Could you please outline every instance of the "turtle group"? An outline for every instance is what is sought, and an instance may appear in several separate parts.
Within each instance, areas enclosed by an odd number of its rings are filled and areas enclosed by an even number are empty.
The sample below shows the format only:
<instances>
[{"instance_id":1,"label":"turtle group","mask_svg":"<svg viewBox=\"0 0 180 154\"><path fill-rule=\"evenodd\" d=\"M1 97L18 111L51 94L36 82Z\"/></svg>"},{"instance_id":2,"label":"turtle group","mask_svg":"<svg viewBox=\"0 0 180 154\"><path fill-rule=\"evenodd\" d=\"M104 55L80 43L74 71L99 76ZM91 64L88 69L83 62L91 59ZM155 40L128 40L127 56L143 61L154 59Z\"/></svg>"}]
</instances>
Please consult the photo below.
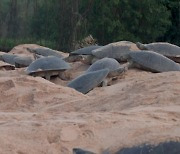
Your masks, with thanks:
<instances>
[{"instance_id":1,"label":"turtle group","mask_svg":"<svg viewBox=\"0 0 180 154\"><path fill-rule=\"evenodd\" d=\"M127 56L129 53L130 52L135 51L139 51L139 50L135 43L133 43L129 41L118 41L120 42L111 43L104 46L92 46L83 48L70 53L69 57L67 58L68 60L70 59L74 61L80 60L84 63L87 64L91 64L98 60L106 57L111 58L113 58L120 62L128 61L127 60Z\"/></svg>"},{"instance_id":2,"label":"turtle group","mask_svg":"<svg viewBox=\"0 0 180 154\"><path fill-rule=\"evenodd\" d=\"M136 68L157 73L172 71L180 71L180 63L176 63L180 61L180 47L169 43L163 42L151 43L147 44L143 44L139 42L135 43L128 41L118 41L120 42L111 43L104 46L92 45L82 48L76 50L70 53L68 57L64 57L61 53L55 50L48 48L26 48L34 56L25 56L13 54L5 53L7 54L0 54L0 60L5 62L1 64L0 68L7 69L13 69L17 68L26 67L25 72L27 74L35 77L38 76L42 77L48 80L51 80L51 77L55 76L68 81L67 86L85 94L93 89L98 86L108 86L112 84L112 81L116 80L123 75L128 69L132 68ZM77 62L75 61L79 61L88 65L88 69L86 70L80 75L70 81L70 79L67 74L68 70L71 71L71 64L73 67L73 62Z\"/></svg>"},{"instance_id":3,"label":"turtle group","mask_svg":"<svg viewBox=\"0 0 180 154\"><path fill-rule=\"evenodd\" d=\"M5 53L0 55L0 60L9 64L13 65L18 68L22 67L26 67L30 65L33 61L34 59L32 57L23 55L23 56L18 55L14 54Z\"/></svg>"},{"instance_id":4,"label":"turtle group","mask_svg":"<svg viewBox=\"0 0 180 154\"><path fill-rule=\"evenodd\" d=\"M134 43L127 41L121 41L119 42L111 43L107 45L101 47L97 46L96 49L88 48L89 49L84 48L81 50L77 50L71 53L69 57L73 57L75 61L75 59L90 65L88 69L85 72L85 73L72 80L68 85L70 87L76 89L76 90L85 94L95 87L101 84L103 86L110 85L109 82L108 77L112 78L124 74L128 69L132 68L136 68L156 73L172 71L180 71L180 64L176 63L172 58L180 58L180 47L173 45L169 43L154 43L148 44ZM120 63L126 63L122 65Z\"/></svg>"}]
</instances>

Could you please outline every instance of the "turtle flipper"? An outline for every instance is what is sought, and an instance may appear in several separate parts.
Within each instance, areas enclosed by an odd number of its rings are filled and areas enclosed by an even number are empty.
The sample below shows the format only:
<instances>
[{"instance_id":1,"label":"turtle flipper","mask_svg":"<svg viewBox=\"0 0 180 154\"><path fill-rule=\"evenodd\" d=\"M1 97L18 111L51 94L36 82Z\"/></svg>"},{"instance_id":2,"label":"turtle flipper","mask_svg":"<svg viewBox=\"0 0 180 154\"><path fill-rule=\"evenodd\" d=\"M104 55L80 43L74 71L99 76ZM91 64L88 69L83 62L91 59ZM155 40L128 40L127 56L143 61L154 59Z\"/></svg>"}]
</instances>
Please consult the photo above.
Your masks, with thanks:
<instances>
[{"instance_id":1,"label":"turtle flipper","mask_svg":"<svg viewBox=\"0 0 180 154\"><path fill-rule=\"evenodd\" d=\"M125 64L124 65L124 66L126 69L127 70L131 68L132 68L136 67L133 65L135 65L133 61L130 59L127 60L129 61Z\"/></svg>"},{"instance_id":2,"label":"turtle flipper","mask_svg":"<svg viewBox=\"0 0 180 154\"><path fill-rule=\"evenodd\" d=\"M61 70L58 74L59 78L66 81L71 79L71 74L68 72L64 71L63 73Z\"/></svg>"},{"instance_id":3,"label":"turtle flipper","mask_svg":"<svg viewBox=\"0 0 180 154\"><path fill-rule=\"evenodd\" d=\"M81 58L81 62L85 64L90 65L99 59L97 58L96 58L92 55L81 55L82 59Z\"/></svg>"},{"instance_id":4,"label":"turtle flipper","mask_svg":"<svg viewBox=\"0 0 180 154\"><path fill-rule=\"evenodd\" d=\"M52 76L48 73L45 74L45 79L50 81L51 77Z\"/></svg>"},{"instance_id":5,"label":"turtle flipper","mask_svg":"<svg viewBox=\"0 0 180 154\"><path fill-rule=\"evenodd\" d=\"M108 85L108 81L109 80L105 79L101 82L100 86L102 87L106 87Z\"/></svg>"}]
</instances>

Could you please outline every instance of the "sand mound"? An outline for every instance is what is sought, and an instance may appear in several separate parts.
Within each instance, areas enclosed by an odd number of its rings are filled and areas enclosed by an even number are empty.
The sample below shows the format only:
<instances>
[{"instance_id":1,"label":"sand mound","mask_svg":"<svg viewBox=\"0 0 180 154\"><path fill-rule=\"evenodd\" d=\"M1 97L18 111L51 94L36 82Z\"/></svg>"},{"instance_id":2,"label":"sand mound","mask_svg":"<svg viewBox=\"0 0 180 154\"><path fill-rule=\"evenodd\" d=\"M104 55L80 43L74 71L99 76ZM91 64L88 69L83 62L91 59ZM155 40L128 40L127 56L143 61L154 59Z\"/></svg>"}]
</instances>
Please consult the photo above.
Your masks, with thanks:
<instances>
[{"instance_id":1,"label":"sand mound","mask_svg":"<svg viewBox=\"0 0 180 154\"><path fill-rule=\"evenodd\" d=\"M34 77L24 76L23 75L19 77L0 77L0 91L1 89L0 98L0 110L5 111L18 111L16 110L23 111L33 111L33 112L37 111L42 110L48 106L55 105L55 104L68 103L75 100L80 100L87 97L72 89L60 86L58 86L46 80L39 77L33 78Z\"/></svg>"},{"instance_id":2,"label":"sand mound","mask_svg":"<svg viewBox=\"0 0 180 154\"><path fill-rule=\"evenodd\" d=\"M26 49L29 48L33 48L33 49L41 47L40 45L34 44L23 44L16 46L8 53L15 54L22 54L31 55L31 53Z\"/></svg>"},{"instance_id":3,"label":"sand mound","mask_svg":"<svg viewBox=\"0 0 180 154\"><path fill-rule=\"evenodd\" d=\"M28 51L27 48L33 48L31 49L39 48L43 47L44 49L45 47L35 44L22 44L17 46L16 46L8 53L15 54L19 54L17 55L21 54L24 55L28 55L32 56L33 54ZM66 53L59 51L64 57L67 57L68 55L68 53Z\"/></svg>"}]
</instances>

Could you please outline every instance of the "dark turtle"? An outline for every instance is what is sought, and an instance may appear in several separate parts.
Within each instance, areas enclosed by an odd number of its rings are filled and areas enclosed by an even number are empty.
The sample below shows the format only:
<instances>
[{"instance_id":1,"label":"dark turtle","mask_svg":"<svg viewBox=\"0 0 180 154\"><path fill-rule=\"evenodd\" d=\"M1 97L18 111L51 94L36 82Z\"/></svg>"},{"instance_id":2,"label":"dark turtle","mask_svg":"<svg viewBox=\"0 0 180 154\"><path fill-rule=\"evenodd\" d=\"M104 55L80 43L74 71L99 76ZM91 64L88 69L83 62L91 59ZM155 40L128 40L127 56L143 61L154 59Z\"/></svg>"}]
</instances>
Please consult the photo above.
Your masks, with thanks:
<instances>
[{"instance_id":1,"label":"dark turtle","mask_svg":"<svg viewBox=\"0 0 180 154\"><path fill-rule=\"evenodd\" d=\"M64 71L68 69L70 69L70 65L62 59L54 56L50 56L46 57L40 58L36 60L29 65L26 70L27 74L35 76L39 76L44 77L49 80L50 80L51 75L52 76L57 75L61 78L64 79L66 78L63 78L64 73L65 73Z\"/></svg>"},{"instance_id":2,"label":"dark turtle","mask_svg":"<svg viewBox=\"0 0 180 154\"><path fill-rule=\"evenodd\" d=\"M59 58L63 58L63 57L59 51L58 53L58 51L47 48L42 48L44 47L40 48L31 49L33 48L27 48L28 51L32 53L46 57L49 56L55 56Z\"/></svg>"},{"instance_id":3,"label":"dark turtle","mask_svg":"<svg viewBox=\"0 0 180 154\"><path fill-rule=\"evenodd\" d=\"M19 56L14 58L15 66L16 67L18 68L25 67L29 66L33 61L34 60L30 57L23 57L25 56L21 57L23 56Z\"/></svg>"},{"instance_id":4,"label":"dark turtle","mask_svg":"<svg viewBox=\"0 0 180 154\"><path fill-rule=\"evenodd\" d=\"M87 47L81 48L79 49L74 51L69 54L69 57L66 57L65 60L69 62L74 62L82 60L82 56L80 55L92 55L92 50L97 49L103 46L93 45L92 45Z\"/></svg>"},{"instance_id":5,"label":"dark turtle","mask_svg":"<svg viewBox=\"0 0 180 154\"><path fill-rule=\"evenodd\" d=\"M14 65L9 64L2 61L0 61L0 70L14 70L15 69Z\"/></svg>"},{"instance_id":6,"label":"dark turtle","mask_svg":"<svg viewBox=\"0 0 180 154\"><path fill-rule=\"evenodd\" d=\"M108 76L110 77L114 77L119 75L123 73L124 71L125 73L126 68L120 65L118 61L113 58L104 58L99 60L98 60L91 65L87 70L85 73L86 73L99 70L104 69L109 69L109 73Z\"/></svg>"},{"instance_id":7,"label":"dark turtle","mask_svg":"<svg viewBox=\"0 0 180 154\"><path fill-rule=\"evenodd\" d=\"M161 72L176 71L180 71L180 65L176 63L168 58L162 55L152 51L142 51L138 52L133 52L129 53L129 59L130 63L129 67L136 67L141 68L152 71L153 72Z\"/></svg>"},{"instance_id":8,"label":"dark turtle","mask_svg":"<svg viewBox=\"0 0 180 154\"><path fill-rule=\"evenodd\" d=\"M180 47L169 43L163 42L151 43L147 44L143 44L139 42L136 43L136 44L139 49L144 50L150 50L158 53L163 55L176 61L177 58L177 62L180 62Z\"/></svg>"},{"instance_id":9,"label":"dark turtle","mask_svg":"<svg viewBox=\"0 0 180 154\"><path fill-rule=\"evenodd\" d=\"M157 144L159 145L155 145L145 144L141 145L128 148L124 148L115 153L116 154L180 154L180 142L177 142L172 141L168 142L164 142Z\"/></svg>"},{"instance_id":10,"label":"dark turtle","mask_svg":"<svg viewBox=\"0 0 180 154\"><path fill-rule=\"evenodd\" d=\"M3 54L1 55L0 56L0 60L4 61L5 62L10 64L15 65L14 58L19 56L15 55L16 54Z\"/></svg>"},{"instance_id":11,"label":"dark turtle","mask_svg":"<svg viewBox=\"0 0 180 154\"><path fill-rule=\"evenodd\" d=\"M103 69L101 70L95 71L86 73L86 74L81 75L70 82L67 86L72 88L84 94L88 93L91 90L96 87L105 79L109 72L109 69Z\"/></svg>"},{"instance_id":12,"label":"dark turtle","mask_svg":"<svg viewBox=\"0 0 180 154\"><path fill-rule=\"evenodd\" d=\"M73 154L96 154L90 151L85 150L80 148L73 148Z\"/></svg>"}]
</instances>

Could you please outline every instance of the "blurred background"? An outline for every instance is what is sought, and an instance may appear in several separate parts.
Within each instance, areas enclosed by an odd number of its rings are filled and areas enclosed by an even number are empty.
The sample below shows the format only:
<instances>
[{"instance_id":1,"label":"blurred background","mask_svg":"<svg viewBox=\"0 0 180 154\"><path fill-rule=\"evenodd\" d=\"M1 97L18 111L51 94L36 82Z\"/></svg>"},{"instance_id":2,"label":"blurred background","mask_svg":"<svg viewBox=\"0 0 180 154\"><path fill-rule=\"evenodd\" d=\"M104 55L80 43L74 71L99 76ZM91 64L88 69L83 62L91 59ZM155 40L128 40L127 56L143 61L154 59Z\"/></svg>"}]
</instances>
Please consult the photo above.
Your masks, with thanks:
<instances>
[{"instance_id":1,"label":"blurred background","mask_svg":"<svg viewBox=\"0 0 180 154\"><path fill-rule=\"evenodd\" d=\"M169 42L180 46L180 0L0 0L0 50L4 51L8 51L17 44L33 43L49 47L58 50L69 52L77 48L76 44L84 38L91 34L97 41L101 45L116 41L127 40L135 42L138 41L145 43L159 41Z\"/></svg>"}]
</instances>

